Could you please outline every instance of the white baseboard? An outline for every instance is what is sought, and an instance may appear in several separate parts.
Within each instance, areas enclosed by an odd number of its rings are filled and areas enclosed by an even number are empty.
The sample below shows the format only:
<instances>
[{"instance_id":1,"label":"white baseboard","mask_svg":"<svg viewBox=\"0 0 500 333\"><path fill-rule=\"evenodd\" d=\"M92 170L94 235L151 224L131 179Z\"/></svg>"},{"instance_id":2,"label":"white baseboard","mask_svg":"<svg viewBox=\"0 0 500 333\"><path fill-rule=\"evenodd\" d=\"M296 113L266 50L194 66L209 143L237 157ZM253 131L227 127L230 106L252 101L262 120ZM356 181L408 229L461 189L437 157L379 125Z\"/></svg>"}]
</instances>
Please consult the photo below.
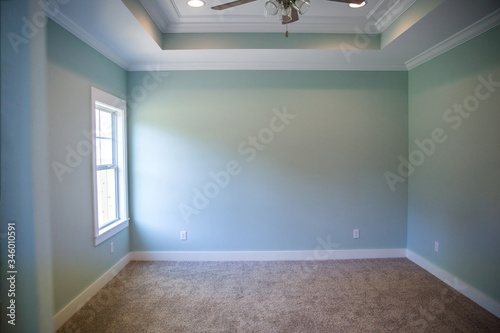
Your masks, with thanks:
<instances>
[{"instance_id":1,"label":"white baseboard","mask_svg":"<svg viewBox=\"0 0 500 333\"><path fill-rule=\"evenodd\" d=\"M406 257L406 249L355 249L351 250L323 250L301 251L242 251L220 252L186 251L187 252L175 251L163 251L153 252L149 251L141 252L130 252L130 260L141 261L262 261L323 260L354 259L381 258L385 258Z\"/></svg>"},{"instance_id":2,"label":"white baseboard","mask_svg":"<svg viewBox=\"0 0 500 333\"><path fill-rule=\"evenodd\" d=\"M407 258L412 261L461 293L496 316L500 318L500 303L499 303L487 295L468 284L422 257L408 249L407 251Z\"/></svg>"},{"instance_id":3,"label":"white baseboard","mask_svg":"<svg viewBox=\"0 0 500 333\"><path fill-rule=\"evenodd\" d=\"M53 317L54 327L56 331L58 329L68 320L86 303L102 288L127 265L130 261L130 253L126 255L80 294L61 310Z\"/></svg>"}]
</instances>

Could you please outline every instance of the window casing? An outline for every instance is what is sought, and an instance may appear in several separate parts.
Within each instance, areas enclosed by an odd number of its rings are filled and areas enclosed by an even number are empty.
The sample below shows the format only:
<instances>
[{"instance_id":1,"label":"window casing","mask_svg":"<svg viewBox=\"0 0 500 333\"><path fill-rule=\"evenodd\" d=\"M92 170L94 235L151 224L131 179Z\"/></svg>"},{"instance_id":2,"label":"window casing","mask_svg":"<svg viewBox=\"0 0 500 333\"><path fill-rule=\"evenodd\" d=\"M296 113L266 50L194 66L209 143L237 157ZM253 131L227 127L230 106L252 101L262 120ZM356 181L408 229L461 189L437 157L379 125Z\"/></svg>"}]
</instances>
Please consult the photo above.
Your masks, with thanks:
<instances>
[{"instance_id":1,"label":"window casing","mask_svg":"<svg viewBox=\"0 0 500 333\"><path fill-rule=\"evenodd\" d=\"M96 88L92 87L91 91L92 101L92 123L93 129L92 133L93 145L93 195L94 245L99 244L127 227L129 222L128 209L128 193L126 159L126 102Z\"/></svg>"}]
</instances>

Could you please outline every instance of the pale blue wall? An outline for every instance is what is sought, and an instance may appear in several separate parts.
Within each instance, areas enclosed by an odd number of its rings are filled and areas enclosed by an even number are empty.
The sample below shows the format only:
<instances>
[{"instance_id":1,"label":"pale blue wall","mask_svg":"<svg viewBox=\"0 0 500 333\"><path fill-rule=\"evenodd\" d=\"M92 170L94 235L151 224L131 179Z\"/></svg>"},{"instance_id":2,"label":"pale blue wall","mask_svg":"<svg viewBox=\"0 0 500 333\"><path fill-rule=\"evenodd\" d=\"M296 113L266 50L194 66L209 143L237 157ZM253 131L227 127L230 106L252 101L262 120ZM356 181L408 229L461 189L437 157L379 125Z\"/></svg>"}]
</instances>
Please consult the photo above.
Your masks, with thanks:
<instances>
[{"instance_id":1,"label":"pale blue wall","mask_svg":"<svg viewBox=\"0 0 500 333\"><path fill-rule=\"evenodd\" d=\"M84 147L88 140L82 131L90 131L91 125L90 88L94 86L107 92L124 98L126 94L126 71L116 65L61 27L50 20L48 27L48 94L50 129L50 148L49 163L57 162L71 167L72 172L63 174L61 183L52 168L50 174L52 209L52 233L54 266L55 304L55 313L61 309L129 252L129 240L128 229L121 232L96 247L93 244L91 156L80 155L81 161L74 159L75 165L70 165L65 161L69 150L78 151L78 147ZM110 254L110 242L114 242L114 253Z\"/></svg>"},{"instance_id":2,"label":"pale blue wall","mask_svg":"<svg viewBox=\"0 0 500 333\"><path fill-rule=\"evenodd\" d=\"M413 141L429 138L432 130L440 127L445 133L448 139L437 146L434 153L430 154L409 179L408 238L408 248L492 297L500 302L500 173L500 108L500 26L410 71L409 76L409 154L417 148ZM473 107L475 101L479 102L476 111L470 112L465 109L465 118L448 110L468 102ZM487 80L489 75L496 84L491 91L484 87L479 76ZM434 240L440 243L439 253L434 252ZM477 92L482 99L477 99Z\"/></svg>"},{"instance_id":3,"label":"pale blue wall","mask_svg":"<svg viewBox=\"0 0 500 333\"><path fill-rule=\"evenodd\" d=\"M339 243L339 249L406 248L407 189L404 183L396 194L391 192L384 178L384 171L397 168L398 154L407 154L407 72L188 71L165 73L156 77L144 72L130 72L128 86L131 106L129 116L129 159L130 191L132 212L131 247L133 251L200 250L228 251L241 250L314 250L319 245L317 237ZM183 204L193 206L194 188L202 190L211 180L209 173L222 171L231 160L239 162L242 171L197 215L192 215L189 224L185 223L179 208ZM238 145L268 126L274 116L273 109L284 110L297 116L249 163L250 152L238 153ZM188 240L182 243L178 237L181 230L188 230ZM361 229L361 239L353 240L352 231L355 227Z\"/></svg>"},{"instance_id":4,"label":"pale blue wall","mask_svg":"<svg viewBox=\"0 0 500 333\"><path fill-rule=\"evenodd\" d=\"M48 209L48 198L42 195L48 191L46 155L47 151L47 113L45 89L45 67L46 63L45 40L45 29L43 25L31 30L29 35L23 33L26 23L21 18L30 18L39 10L34 1L1 1L1 153L0 157L1 163L0 219L2 237L0 282L2 302L0 312L1 332L51 332L53 327L52 322L52 295L50 233L50 213ZM7 223L12 221L16 223L15 238L15 268L8 266L7 245ZM7 307L11 300L15 300L15 326L8 324ZM16 271L15 291L7 285L7 271ZM20 43L11 43L7 36L15 37Z\"/></svg>"}]
</instances>

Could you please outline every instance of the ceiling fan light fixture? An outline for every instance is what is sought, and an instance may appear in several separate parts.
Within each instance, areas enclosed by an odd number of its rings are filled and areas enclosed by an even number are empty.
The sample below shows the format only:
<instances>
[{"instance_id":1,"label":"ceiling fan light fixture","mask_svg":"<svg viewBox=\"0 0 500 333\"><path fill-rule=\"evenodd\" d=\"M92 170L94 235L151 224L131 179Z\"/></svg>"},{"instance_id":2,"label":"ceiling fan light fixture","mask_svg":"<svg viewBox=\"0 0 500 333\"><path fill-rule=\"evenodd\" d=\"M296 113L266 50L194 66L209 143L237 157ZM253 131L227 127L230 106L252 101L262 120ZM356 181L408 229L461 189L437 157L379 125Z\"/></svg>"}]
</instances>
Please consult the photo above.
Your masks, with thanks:
<instances>
[{"instance_id":1,"label":"ceiling fan light fixture","mask_svg":"<svg viewBox=\"0 0 500 333\"><path fill-rule=\"evenodd\" d=\"M295 0L292 5L301 15L305 14L308 10L310 6L310 1L308 0Z\"/></svg>"},{"instance_id":2,"label":"ceiling fan light fixture","mask_svg":"<svg viewBox=\"0 0 500 333\"><path fill-rule=\"evenodd\" d=\"M291 21L292 21L292 10L291 6L286 6L288 7L283 7L282 6L280 15L281 13L280 19L284 22L282 23L287 23Z\"/></svg>"},{"instance_id":3,"label":"ceiling fan light fixture","mask_svg":"<svg viewBox=\"0 0 500 333\"><path fill-rule=\"evenodd\" d=\"M278 12L281 6L279 2L276 0L270 0L265 3L265 8L268 14L272 15L276 15Z\"/></svg>"},{"instance_id":4,"label":"ceiling fan light fixture","mask_svg":"<svg viewBox=\"0 0 500 333\"><path fill-rule=\"evenodd\" d=\"M201 0L190 0L187 2L188 6L196 8L201 7L205 5L205 2Z\"/></svg>"},{"instance_id":5,"label":"ceiling fan light fixture","mask_svg":"<svg viewBox=\"0 0 500 333\"><path fill-rule=\"evenodd\" d=\"M354 8L360 8L366 5L366 1L364 1L360 3L349 3L349 7Z\"/></svg>"}]
</instances>

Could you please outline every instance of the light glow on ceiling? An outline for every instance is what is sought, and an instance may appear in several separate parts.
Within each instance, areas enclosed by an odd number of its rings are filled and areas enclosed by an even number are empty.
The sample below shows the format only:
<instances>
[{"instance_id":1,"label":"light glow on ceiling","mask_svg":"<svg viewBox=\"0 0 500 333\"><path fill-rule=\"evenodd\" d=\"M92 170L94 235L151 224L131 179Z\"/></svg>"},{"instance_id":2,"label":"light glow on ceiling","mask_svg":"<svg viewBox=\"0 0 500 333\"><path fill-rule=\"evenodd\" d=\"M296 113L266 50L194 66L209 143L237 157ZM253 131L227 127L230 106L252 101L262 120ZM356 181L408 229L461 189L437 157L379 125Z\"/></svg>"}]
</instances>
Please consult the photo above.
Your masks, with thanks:
<instances>
[{"instance_id":1,"label":"light glow on ceiling","mask_svg":"<svg viewBox=\"0 0 500 333\"><path fill-rule=\"evenodd\" d=\"M363 2L359 4L355 3L349 3L349 7L354 8L360 8L366 5L366 1L363 1Z\"/></svg>"},{"instance_id":2,"label":"light glow on ceiling","mask_svg":"<svg viewBox=\"0 0 500 333\"><path fill-rule=\"evenodd\" d=\"M205 5L205 2L201 0L190 0L186 3L191 7L195 7L196 8L201 7Z\"/></svg>"}]
</instances>

